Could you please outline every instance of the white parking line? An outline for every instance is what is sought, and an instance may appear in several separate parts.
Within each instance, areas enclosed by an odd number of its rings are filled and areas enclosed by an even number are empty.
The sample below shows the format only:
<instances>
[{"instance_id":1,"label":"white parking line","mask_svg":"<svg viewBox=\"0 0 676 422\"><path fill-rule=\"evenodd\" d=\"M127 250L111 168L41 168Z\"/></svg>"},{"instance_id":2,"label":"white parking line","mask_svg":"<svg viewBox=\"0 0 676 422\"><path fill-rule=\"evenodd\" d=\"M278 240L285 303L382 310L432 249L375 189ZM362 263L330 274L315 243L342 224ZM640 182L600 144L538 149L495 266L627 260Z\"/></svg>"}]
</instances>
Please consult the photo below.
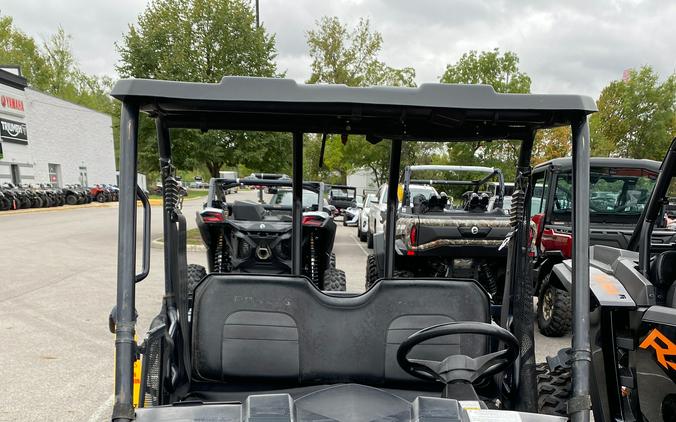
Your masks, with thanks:
<instances>
[{"instance_id":1,"label":"white parking line","mask_svg":"<svg viewBox=\"0 0 676 422\"><path fill-rule=\"evenodd\" d=\"M361 243L362 243L356 236L352 235L350 235L350 236L355 242L366 256L368 257L369 253L362 245Z\"/></svg>"},{"instance_id":2,"label":"white parking line","mask_svg":"<svg viewBox=\"0 0 676 422\"><path fill-rule=\"evenodd\" d=\"M109 419L109 416L103 416L107 413L111 413L112 411L114 400L114 394L111 394L109 398L97 408L95 412L91 416L88 421L91 422L98 422Z\"/></svg>"}]
</instances>

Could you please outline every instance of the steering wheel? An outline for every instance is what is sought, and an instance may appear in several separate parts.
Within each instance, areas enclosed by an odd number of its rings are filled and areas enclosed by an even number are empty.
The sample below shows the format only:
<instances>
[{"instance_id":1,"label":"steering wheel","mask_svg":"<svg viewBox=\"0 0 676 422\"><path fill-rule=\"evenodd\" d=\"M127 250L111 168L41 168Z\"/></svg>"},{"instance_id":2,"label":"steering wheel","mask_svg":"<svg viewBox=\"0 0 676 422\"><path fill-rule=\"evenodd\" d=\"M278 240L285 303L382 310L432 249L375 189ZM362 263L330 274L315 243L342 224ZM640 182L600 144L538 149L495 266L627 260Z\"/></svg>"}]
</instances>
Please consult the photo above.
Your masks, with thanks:
<instances>
[{"instance_id":1,"label":"steering wheel","mask_svg":"<svg viewBox=\"0 0 676 422\"><path fill-rule=\"evenodd\" d=\"M519 355L519 345L517 339L511 332L497 325L480 322L450 322L425 328L409 336L399 347L397 353L397 360L402 369L413 376L426 380L433 380L447 384L457 381L472 383L507 369ZM428 340L449 335L465 335L468 334L480 334L500 340L506 346L502 350L474 358L464 355L456 355L450 356L440 362L428 360L409 359L408 355L415 346Z\"/></svg>"}]
</instances>

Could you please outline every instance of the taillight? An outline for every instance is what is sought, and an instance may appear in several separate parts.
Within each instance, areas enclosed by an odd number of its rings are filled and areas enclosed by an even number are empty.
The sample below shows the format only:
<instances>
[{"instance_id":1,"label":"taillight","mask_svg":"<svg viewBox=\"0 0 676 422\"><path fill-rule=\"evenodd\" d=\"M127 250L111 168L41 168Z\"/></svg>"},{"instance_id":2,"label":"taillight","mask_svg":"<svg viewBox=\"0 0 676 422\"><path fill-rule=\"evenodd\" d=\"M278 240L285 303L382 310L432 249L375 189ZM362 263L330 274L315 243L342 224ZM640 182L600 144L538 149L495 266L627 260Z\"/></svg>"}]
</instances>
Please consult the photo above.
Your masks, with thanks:
<instances>
[{"instance_id":1,"label":"taillight","mask_svg":"<svg viewBox=\"0 0 676 422\"><path fill-rule=\"evenodd\" d=\"M544 252L545 250L554 251L560 251L564 258L570 258L572 255L572 234L561 232L551 228L547 228L543 230L541 237L541 248Z\"/></svg>"},{"instance_id":2,"label":"taillight","mask_svg":"<svg viewBox=\"0 0 676 422\"><path fill-rule=\"evenodd\" d=\"M324 220L322 217L314 215L309 215L307 216L303 216L302 221L302 225L310 226L315 227L319 227L323 224Z\"/></svg>"},{"instance_id":3,"label":"taillight","mask_svg":"<svg viewBox=\"0 0 676 422\"><path fill-rule=\"evenodd\" d=\"M413 225L410 230L410 240L411 246L415 246L417 242L417 226L415 225Z\"/></svg>"},{"instance_id":4,"label":"taillight","mask_svg":"<svg viewBox=\"0 0 676 422\"><path fill-rule=\"evenodd\" d=\"M223 222L225 219L224 214L221 212L216 212L209 211L201 213L202 220L206 223L216 223Z\"/></svg>"}]
</instances>

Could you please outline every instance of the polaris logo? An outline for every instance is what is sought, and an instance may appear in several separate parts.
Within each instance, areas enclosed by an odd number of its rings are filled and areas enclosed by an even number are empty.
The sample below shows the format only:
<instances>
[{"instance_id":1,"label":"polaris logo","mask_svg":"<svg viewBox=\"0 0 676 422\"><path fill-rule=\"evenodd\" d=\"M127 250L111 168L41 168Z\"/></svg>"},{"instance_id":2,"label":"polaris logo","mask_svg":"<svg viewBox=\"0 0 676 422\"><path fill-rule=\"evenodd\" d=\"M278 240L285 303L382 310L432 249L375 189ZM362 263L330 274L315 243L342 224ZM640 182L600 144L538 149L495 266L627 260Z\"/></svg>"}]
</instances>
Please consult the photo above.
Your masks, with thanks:
<instances>
[{"instance_id":1,"label":"polaris logo","mask_svg":"<svg viewBox=\"0 0 676 422\"><path fill-rule=\"evenodd\" d=\"M262 230L266 228L266 225L262 223L259 225L260 230L261 229Z\"/></svg>"},{"instance_id":2,"label":"polaris logo","mask_svg":"<svg viewBox=\"0 0 676 422\"><path fill-rule=\"evenodd\" d=\"M477 226L473 226L471 229L471 233L474 235L477 235L479 232L479 228Z\"/></svg>"}]
</instances>

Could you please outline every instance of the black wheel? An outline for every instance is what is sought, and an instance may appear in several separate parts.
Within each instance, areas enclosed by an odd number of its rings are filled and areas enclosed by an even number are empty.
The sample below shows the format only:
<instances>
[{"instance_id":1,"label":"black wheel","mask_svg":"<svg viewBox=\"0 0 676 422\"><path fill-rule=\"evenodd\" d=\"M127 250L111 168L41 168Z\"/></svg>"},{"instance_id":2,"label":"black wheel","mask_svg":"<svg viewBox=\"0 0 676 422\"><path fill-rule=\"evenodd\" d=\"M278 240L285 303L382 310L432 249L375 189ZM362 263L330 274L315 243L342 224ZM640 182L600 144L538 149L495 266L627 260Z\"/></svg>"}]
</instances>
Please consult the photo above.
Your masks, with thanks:
<instances>
[{"instance_id":1,"label":"black wheel","mask_svg":"<svg viewBox=\"0 0 676 422\"><path fill-rule=\"evenodd\" d=\"M554 371L551 371L547 363L540 363L536 365L536 371L538 395L538 413L567 417L567 403L571 396L571 373L569 368L558 368Z\"/></svg>"},{"instance_id":2,"label":"black wheel","mask_svg":"<svg viewBox=\"0 0 676 422\"><path fill-rule=\"evenodd\" d=\"M537 315L537 319L539 331L544 335L550 337L560 337L567 334L570 330L571 326L571 304L570 295L565 291L552 286L549 282L550 275L547 275L538 298Z\"/></svg>"},{"instance_id":3,"label":"black wheel","mask_svg":"<svg viewBox=\"0 0 676 422\"><path fill-rule=\"evenodd\" d=\"M41 199L42 198L36 197L30 202L32 202L31 207L34 208L42 208L43 203Z\"/></svg>"},{"instance_id":4,"label":"black wheel","mask_svg":"<svg viewBox=\"0 0 676 422\"><path fill-rule=\"evenodd\" d=\"M337 269L333 267L329 267L324 273L323 290L328 291L346 291L346 276L344 271Z\"/></svg>"},{"instance_id":5,"label":"black wheel","mask_svg":"<svg viewBox=\"0 0 676 422\"><path fill-rule=\"evenodd\" d=\"M78 199L76 195L70 194L66 196L66 203L69 205L76 205L78 201Z\"/></svg>"},{"instance_id":6,"label":"black wheel","mask_svg":"<svg viewBox=\"0 0 676 422\"><path fill-rule=\"evenodd\" d=\"M361 242L366 242L367 238L367 234L363 232L359 231L358 232L358 237Z\"/></svg>"},{"instance_id":7,"label":"black wheel","mask_svg":"<svg viewBox=\"0 0 676 422\"><path fill-rule=\"evenodd\" d=\"M366 276L365 289L367 290L371 288L375 283L378 280L379 276L377 265L377 259L375 254L369 254L367 258L366 265Z\"/></svg>"},{"instance_id":8,"label":"black wheel","mask_svg":"<svg viewBox=\"0 0 676 422\"><path fill-rule=\"evenodd\" d=\"M96 195L96 198L97 202L101 203L106 202L106 198L104 194L102 193L100 193Z\"/></svg>"},{"instance_id":9,"label":"black wheel","mask_svg":"<svg viewBox=\"0 0 676 422\"><path fill-rule=\"evenodd\" d=\"M336 257L335 253L331 253L330 260L330 265L332 268L336 268Z\"/></svg>"},{"instance_id":10,"label":"black wheel","mask_svg":"<svg viewBox=\"0 0 676 422\"><path fill-rule=\"evenodd\" d=\"M21 201L21 208L24 209L30 208L32 205L30 199L26 198Z\"/></svg>"},{"instance_id":11,"label":"black wheel","mask_svg":"<svg viewBox=\"0 0 676 422\"><path fill-rule=\"evenodd\" d=\"M194 264L189 264L187 269L188 277L188 286L189 294L191 295L194 288L207 274L205 267L200 265Z\"/></svg>"},{"instance_id":12,"label":"black wheel","mask_svg":"<svg viewBox=\"0 0 676 422\"><path fill-rule=\"evenodd\" d=\"M373 248L373 234L372 234L369 229L366 236L367 248Z\"/></svg>"}]
</instances>

